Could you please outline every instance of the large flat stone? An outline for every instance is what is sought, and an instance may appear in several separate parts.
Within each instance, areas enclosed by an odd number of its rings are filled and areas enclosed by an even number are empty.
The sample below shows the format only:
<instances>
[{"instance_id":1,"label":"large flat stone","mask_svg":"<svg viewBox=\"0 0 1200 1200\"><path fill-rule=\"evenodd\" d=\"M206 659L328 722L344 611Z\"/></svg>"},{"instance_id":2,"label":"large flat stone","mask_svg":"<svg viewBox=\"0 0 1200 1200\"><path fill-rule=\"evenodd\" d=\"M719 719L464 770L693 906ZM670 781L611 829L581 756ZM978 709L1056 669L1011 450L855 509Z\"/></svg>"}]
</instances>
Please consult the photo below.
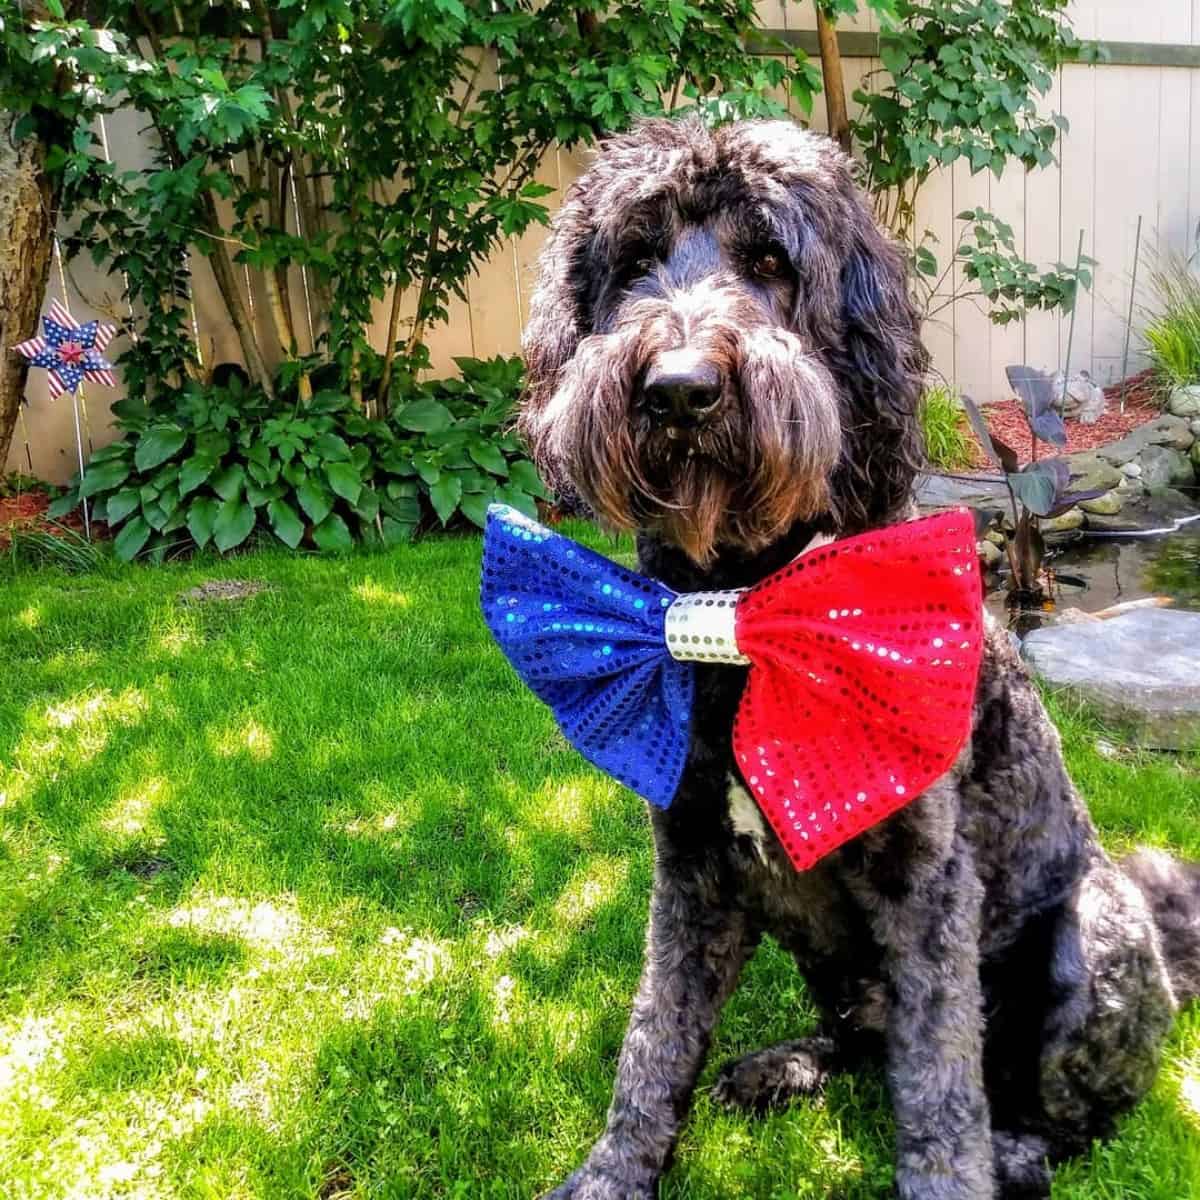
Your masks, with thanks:
<instances>
[{"instance_id":1,"label":"large flat stone","mask_svg":"<svg viewBox=\"0 0 1200 1200\"><path fill-rule=\"evenodd\" d=\"M1170 415L1164 415L1136 428L1123 438L1096 450L1095 454L1102 459L1118 467L1132 460L1149 446L1165 446L1177 450L1188 450L1194 439L1187 419Z\"/></svg>"},{"instance_id":2,"label":"large flat stone","mask_svg":"<svg viewBox=\"0 0 1200 1200\"><path fill-rule=\"evenodd\" d=\"M1141 609L1106 621L1054 626L1033 631L1022 642L1022 654L1041 678L1054 688L1064 688L1093 706L1104 718L1129 729L1140 744L1157 748L1180 749L1200 745L1200 613L1165 609Z\"/></svg>"},{"instance_id":3,"label":"large flat stone","mask_svg":"<svg viewBox=\"0 0 1200 1200\"><path fill-rule=\"evenodd\" d=\"M940 508L962 505L972 507L1008 507L1009 499L1007 489L1003 483L987 479L962 476L951 478L939 475L925 475L918 479L915 491L916 502L923 507Z\"/></svg>"}]
</instances>

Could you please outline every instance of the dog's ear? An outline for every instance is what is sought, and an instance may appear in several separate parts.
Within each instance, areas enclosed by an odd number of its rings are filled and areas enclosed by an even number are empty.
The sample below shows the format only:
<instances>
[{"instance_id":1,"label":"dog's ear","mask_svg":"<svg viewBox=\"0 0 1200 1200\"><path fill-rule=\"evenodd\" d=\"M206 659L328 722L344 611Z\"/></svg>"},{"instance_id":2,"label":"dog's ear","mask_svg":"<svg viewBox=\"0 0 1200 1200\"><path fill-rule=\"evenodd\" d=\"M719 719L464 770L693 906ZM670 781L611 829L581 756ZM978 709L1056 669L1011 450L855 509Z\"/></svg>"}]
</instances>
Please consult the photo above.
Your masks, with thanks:
<instances>
[{"instance_id":1,"label":"dog's ear","mask_svg":"<svg viewBox=\"0 0 1200 1200\"><path fill-rule=\"evenodd\" d=\"M920 318L909 292L907 257L878 227L860 192L851 186L847 194L849 218L840 240L845 249L840 272L841 333L828 358L839 383L847 410L844 415L844 452L835 493L845 508L846 521L867 526L896 515L908 499L916 473L924 462L917 414L928 358L919 336Z\"/></svg>"}]
</instances>

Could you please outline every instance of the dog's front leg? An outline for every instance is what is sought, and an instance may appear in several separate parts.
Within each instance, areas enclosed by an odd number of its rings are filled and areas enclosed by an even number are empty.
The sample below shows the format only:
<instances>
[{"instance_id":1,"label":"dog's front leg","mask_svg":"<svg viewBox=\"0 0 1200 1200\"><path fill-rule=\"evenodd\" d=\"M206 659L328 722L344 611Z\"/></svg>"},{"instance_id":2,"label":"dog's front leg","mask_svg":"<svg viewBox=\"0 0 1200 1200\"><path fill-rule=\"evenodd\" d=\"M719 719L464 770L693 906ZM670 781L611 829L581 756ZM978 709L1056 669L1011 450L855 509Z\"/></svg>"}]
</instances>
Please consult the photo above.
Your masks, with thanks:
<instances>
[{"instance_id":1,"label":"dog's front leg","mask_svg":"<svg viewBox=\"0 0 1200 1200\"><path fill-rule=\"evenodd\" d=\"M543 1200L650 1200L657 1196L657 1181L668 1164L721 1008L731 992L754 941L743 914L719 903L716 885L694 877L676 877L679 866L665 866L660 859L652 897L644 967L618 1063L616 1084L605 1131L580 1169Z\"/></svg>"},{"instance_id":2,"label":"dog's front leg","mask_svg":"<svg viewBox=\"0 0 1200 1200\"><path fill-rule=\"evenodd\" d=\"M861 883L876 935L884 949L884 968L889 997L886 1033L888 1080L897 1126L896 1189L901 1200L992 1200L994 1189L989 1108L982 1076L983 1018L978 954L982 892L970 848L954 829L956 799L950 790L934 790L870 836Z\"/></svg>"}]
</instances>

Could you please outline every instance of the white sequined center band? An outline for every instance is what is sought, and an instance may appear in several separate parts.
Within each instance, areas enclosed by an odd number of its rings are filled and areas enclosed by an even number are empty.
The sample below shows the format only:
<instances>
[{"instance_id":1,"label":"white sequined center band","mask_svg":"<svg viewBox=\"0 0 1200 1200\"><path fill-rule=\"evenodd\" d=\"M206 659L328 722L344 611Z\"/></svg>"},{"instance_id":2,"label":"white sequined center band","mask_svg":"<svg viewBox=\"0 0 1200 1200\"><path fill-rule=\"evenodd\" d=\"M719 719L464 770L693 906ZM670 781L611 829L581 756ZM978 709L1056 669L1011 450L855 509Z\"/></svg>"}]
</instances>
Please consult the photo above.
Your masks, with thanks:
<instances>
[{"instance_id":1,"label":"white sequined center band","mask_svg":"<svg viewBox=\"0 0 1200 1200\"><path fill-rule=\"evenodd\" d=\"M739 652L736 640L736 606L742 590L688 592L677 596L666 610L665 631L668 651L675 660L747 665L751 660Z\"/></svg>"}]
</instances>

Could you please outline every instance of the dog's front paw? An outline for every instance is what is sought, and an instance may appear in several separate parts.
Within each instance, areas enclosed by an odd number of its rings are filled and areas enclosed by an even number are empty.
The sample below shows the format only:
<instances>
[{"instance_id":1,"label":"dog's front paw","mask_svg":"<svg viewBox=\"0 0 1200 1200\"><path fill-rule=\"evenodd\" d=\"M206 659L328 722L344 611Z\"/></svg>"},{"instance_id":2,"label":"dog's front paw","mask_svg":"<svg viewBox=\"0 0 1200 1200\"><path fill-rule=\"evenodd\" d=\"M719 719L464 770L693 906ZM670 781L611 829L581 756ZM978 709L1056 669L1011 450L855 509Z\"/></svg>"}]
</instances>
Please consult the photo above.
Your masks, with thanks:
<instances>
[{"instance_id":1,"label":"dog's front paw","mask_svg":"<svg viewBox=\"0 0 1200 1200\"><path fill-rule=\"evenodd\" d=\"M563 1184L542 1196L539 1200L657 1200L657 1183L643 1178L628 1177L617 1171L600 1169L590 1164L585 1164L569 1177Z\"/></svg>"},{"instance_id":2,"label":"dog's front paw","mask_svg":"<svg viewBox=\"0 0 1200 1200\"><path fill-rule=\"evenodd\" d=\"M788 1042L749 1054L723 1066L712 1088L712 1096L718 1103L760 1115L784 1106L794 1098L813 1095L821 1090L828 1076L836 1050L831 1038L812 1037Z\"/></svg>"}]
</instances>

